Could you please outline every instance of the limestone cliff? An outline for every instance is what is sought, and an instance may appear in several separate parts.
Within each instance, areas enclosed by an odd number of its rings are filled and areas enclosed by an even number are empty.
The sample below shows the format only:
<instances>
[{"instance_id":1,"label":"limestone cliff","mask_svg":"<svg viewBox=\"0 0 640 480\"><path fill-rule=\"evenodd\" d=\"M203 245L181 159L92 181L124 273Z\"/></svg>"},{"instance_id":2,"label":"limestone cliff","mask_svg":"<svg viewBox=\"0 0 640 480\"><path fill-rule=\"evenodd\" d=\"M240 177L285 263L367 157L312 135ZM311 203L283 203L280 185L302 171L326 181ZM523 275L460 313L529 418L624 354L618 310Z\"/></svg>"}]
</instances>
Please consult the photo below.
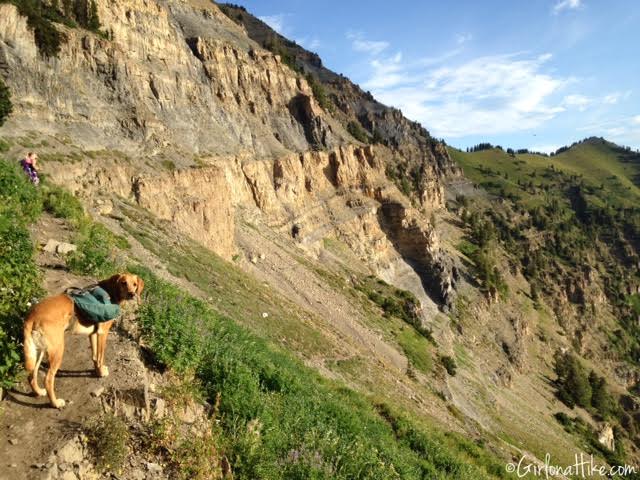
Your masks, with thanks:
<instances>
[{"instance_id":1,"label":"limestone cliff","mask_svg":"<svg viewBox=\"0 0 640 480\"><path fill-rule=\"evenodd\" d=\"M331 234L340 237L377 272L402 259L412 263L437 303L450 306L456 276L423 212L444 207L443 177L456 170L442 145L430 138L424 129L403 118L399 111L375 106L376 125L384 125L385 142L365 147L346 131L340 111L332 115L319 105L305 76L285 65L279 56L263 48L210 2L170 0L99 0L97 4L104 35L57 25L67 37L57 58L44 58L38 51L26 19L11 4L0 4L0 71L12 91L16 111L1 133L11 138L38 131L77 149L81 162L70 165L59 155L50 155L44 170L57 182L66 184L88 197L110 193L132 200L228 259L236 250L234 222L249 210L256 209L272 226L287 232L296 224L302 243L312 244ZM417 211L387 176L390 167L399 162L421 164ZM340 88L350 98L351 83Z\"/></svg>"}]
</instances>

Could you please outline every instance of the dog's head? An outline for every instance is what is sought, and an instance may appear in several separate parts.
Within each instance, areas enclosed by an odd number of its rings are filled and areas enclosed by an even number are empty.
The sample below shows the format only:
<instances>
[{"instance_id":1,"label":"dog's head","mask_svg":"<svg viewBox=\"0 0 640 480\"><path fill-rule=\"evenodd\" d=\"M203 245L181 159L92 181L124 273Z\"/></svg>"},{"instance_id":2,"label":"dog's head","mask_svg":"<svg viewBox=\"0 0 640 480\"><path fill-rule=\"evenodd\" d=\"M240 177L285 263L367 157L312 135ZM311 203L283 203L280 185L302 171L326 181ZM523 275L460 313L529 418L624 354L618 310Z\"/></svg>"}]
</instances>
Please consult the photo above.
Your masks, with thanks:
<instances>
[{"instance_id":1,"label":"dog's head","mask_svg":"<svg viewBox=\"0 0 640 480\"><path fill-rule=\"evenodd\" d=\"M140 303L140 296L144 287L144 281L138 276L127 272L125 273L117 274L105 281L112 287L112 294L116 294L119 300L137 299Z\"/></svg>"}]
</instances>

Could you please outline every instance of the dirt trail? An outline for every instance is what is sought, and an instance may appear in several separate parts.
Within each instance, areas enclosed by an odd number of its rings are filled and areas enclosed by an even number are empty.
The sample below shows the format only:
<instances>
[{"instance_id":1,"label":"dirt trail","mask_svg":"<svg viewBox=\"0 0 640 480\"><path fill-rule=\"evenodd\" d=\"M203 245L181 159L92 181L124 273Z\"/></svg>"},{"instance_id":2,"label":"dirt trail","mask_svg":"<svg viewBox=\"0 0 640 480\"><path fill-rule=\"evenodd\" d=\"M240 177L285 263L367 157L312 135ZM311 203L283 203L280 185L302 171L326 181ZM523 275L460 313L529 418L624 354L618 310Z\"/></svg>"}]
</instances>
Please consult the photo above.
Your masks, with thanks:
<instances>
[{"instance_id":1,"label":"dirt trail","mask_svg":"<svg viewBox=\"0 0 640 480\"><path fill-rule=\"evenodd\" d=\"M110 376L100 379L94 374L88 337L67 334L64 360L56 378L56 394L67 401L67 406L61 410L50 408L47 397L34 397L26 380L16 386L0 404L0 480L31 479L45 478L46 474L43 468L49 456L69 438L76 434L85 420L101 411L101 400L91 394L103 386L106 392L112 389L122 390L138 388L144 375L139 356L139 350L133 342L112 330L107 347L106 362L110 369ZM71 286L82 286L92 283L95 279L73 275L64 269L64 261L54 254L39 251L37 261L43 273L43 285L48 295L58 293ZM40 245L50 239L61 241L70 241L71 233L62 221L45 215L33 228L33 238ZM40 384L43 384L46 365L40 368Z\"/></svg>"}]
</instances>

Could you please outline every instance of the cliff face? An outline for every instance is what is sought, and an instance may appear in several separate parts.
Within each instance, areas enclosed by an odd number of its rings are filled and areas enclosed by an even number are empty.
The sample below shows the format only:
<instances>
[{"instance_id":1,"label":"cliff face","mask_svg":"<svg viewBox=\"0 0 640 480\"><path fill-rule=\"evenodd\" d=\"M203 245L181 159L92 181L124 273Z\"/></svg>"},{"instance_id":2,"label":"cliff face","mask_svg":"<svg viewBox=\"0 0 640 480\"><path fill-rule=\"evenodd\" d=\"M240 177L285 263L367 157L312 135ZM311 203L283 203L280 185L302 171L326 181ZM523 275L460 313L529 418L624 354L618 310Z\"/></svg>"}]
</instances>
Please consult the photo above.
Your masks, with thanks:
<instances>
[{"instance_id":1,"label":"cliff face","mask_svg":"<svg viewBox=\"0 0 640 480\"><path fill-rule=\"evenodd\" d=\"M0 4L0 69L13 94L15 114L1 131L14 139L33 131L42 132L80 151L81 163L62 163L59 155L50 155L44 170L57 182L66 184L89 198L111 192L137 203L228 259L236 252L235 226L239 210L257 209L270 225L288 232L295 224L304 243L318 242L325 235L338 235L376 271L403 257L415 264L433 297L443 305L450 304L454 275L430 225L386 176L390 164L398 161L422 164L418 206L423 210L441 209L444 201L442 178L454 170L445 149L422 129L403 118L399 112L376 105L376 124L385 126L385 143L365 147L348 134L338 111L333 116L320 107L306 78L283 63L282 59L251 40L243 27L228 19L213 3L202 1L99 0L97 6L105 35L58 26L68 37L57 58L45 59L39 54L27 22L12 5ZM345 96L354 99L351 83L344 88Z\"/></svg>"},{"instance_id":2,"label":"cliff face","mask_svg":"<svg viewBox=\"0 0 640 480\"><path fill-rule=\"evenodd\" d=\"M231 4L222 4L221 9L231 19L245 29L250 38L260 45L285 56L288 63L322 86L329 103L334 107L332 115L344 126L358 125L369 139L385 145L395 154L393 169L399 169L416 184L415 200L428 208L439 201L442 190L434 180L443 177L453 178L461 176L461 171L451 159L444 145L439 141L433 138L423 126L404 117L400 110L381 104L370 93L363 90L349 79L325 67L317 54L306 50L296 43L282 36L242 7Z\"/></svg>"}]
</instances>

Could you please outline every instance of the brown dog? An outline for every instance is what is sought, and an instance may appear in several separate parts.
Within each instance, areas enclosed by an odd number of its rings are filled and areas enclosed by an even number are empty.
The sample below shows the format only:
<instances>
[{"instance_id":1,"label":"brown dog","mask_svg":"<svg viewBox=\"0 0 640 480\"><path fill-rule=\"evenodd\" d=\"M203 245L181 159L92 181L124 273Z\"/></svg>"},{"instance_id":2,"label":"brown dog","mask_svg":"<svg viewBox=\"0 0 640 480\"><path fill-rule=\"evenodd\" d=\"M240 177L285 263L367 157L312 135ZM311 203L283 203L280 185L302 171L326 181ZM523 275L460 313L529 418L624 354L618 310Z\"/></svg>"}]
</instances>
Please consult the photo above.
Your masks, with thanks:
<instances>
[{"instance_id":1,"label":"brown dog","mask_svg":"<svg viewBox=\"0 0 640 480\"><path fill-rule=\"evenodd\" d=\"M57 408L63 408L66 401L56 398L54 390L55 376L62 363L66 330L71 329L72 333L89 335L94 365L97 375L103 378L109 374L108 368L103 364L108 332L115 320L108 321L97 325L84 319L71 298L65 294L59 294L45 299L34 307L26 318L24 325L24 346L25 364L30 384L36 395L41 396L47 394L52 405ZM136 298L140 301L140 295L144 287L144 281L139 277L129 273L122 273L101 281L98 285L108 292L112 303L120 304L124 300ZM38 371L45 352L48 353L49 368L45 378L45 390L38 386Z\"/></svg>"}]
</instances>

